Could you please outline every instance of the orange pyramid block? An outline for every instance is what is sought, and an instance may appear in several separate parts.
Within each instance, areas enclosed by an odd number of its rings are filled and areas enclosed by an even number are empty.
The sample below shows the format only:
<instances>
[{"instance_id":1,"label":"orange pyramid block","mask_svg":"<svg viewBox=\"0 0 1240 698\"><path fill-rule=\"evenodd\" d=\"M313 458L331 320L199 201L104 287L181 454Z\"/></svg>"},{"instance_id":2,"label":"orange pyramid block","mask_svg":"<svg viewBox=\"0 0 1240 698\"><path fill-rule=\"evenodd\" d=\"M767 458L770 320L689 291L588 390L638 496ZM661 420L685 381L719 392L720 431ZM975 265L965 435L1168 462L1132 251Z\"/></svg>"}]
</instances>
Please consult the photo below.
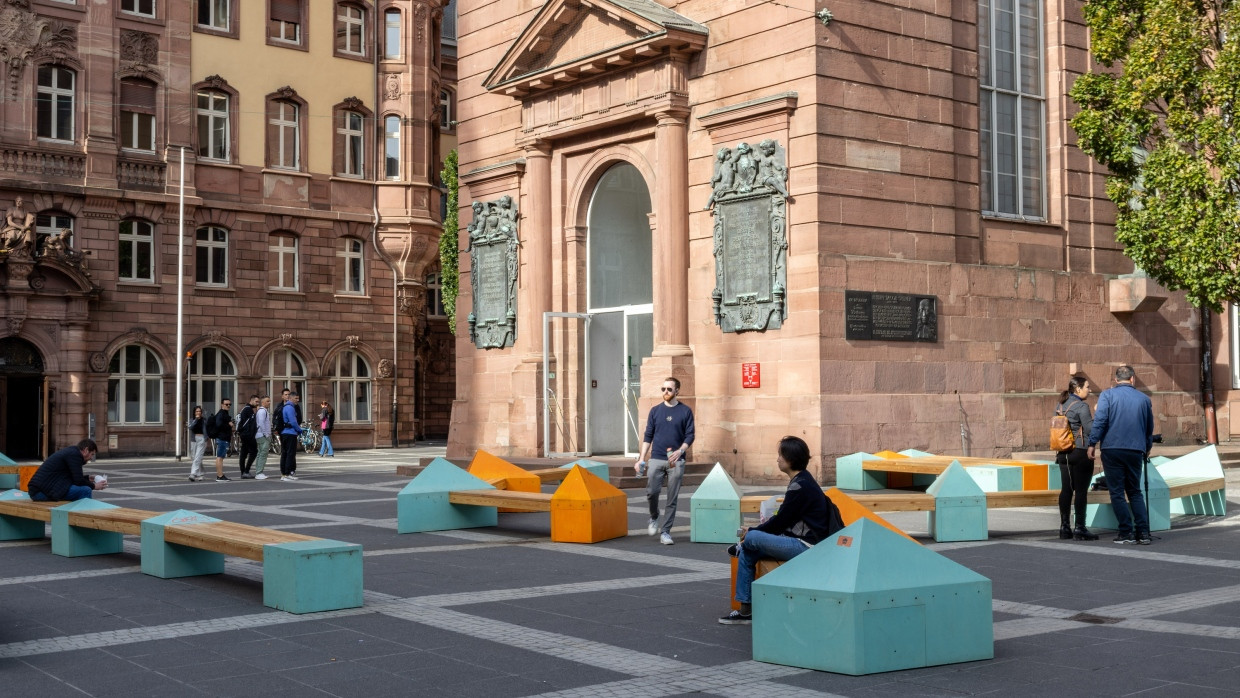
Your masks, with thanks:
<instances>
[{"instance_id":1,"label":"orange pyramid block","mask_svg":"<svg viewBox=\"0 0 1240 698\"><path fill-rule=\"evenodd\" d=\"M887 487L893 489L908 488L913 486L913 475L910 473L886 473L887 481ZM884 450L872 455L880 458L889 460L904 459L909 456L888 450Z\"/></svg>"},{"instance_id":2,"label":"orange pyramid block","mask_svg":"<svg viewBox=\"0 0 1240 698\"><path fill-rule=\"evenodd\" d=\"M479 449L475 455L468 469L469 473L491 484L497 488L512 491L541 493L541 481L539 477L503 459ZM525 511L520 509L502 508L497 511L509 513Z\"/></svg>"},{"instance_id":3,"label":"orange pyramid block","mask_svg":"<svg viewBox=\"0 0 1240 698\"><path fill-rule=\"evenodd\" d=\"M574 466L551 498L551 538L553 542L591 543L626 536L628 528L627 497L624 492L579 466Z\"/></svg>"},{"instance_id":4,"label":"orange pyramid block","mask_svg":"<svg viewBox=\"0 0 1240 698\"><path fill-rule=\"evenodd\" d=\"M844 525L848 526L861 519L868 519L915 542L916 540L889 522L837 488L830 488L824 492L836 506L840 512Z\"/></svg>"}]
</instances>

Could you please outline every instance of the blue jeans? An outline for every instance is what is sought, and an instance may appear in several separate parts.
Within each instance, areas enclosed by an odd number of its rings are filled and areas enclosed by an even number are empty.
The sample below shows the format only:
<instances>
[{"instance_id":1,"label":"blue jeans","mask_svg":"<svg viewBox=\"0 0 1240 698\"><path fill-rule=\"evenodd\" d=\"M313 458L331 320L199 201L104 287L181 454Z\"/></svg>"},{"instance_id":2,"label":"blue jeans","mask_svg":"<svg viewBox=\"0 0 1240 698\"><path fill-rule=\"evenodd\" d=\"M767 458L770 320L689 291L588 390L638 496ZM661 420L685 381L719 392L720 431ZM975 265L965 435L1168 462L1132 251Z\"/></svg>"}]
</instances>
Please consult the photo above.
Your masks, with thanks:
<instances>
[{"instance_id":1,"label":"blue jeans","mask_svg":"<svg viewBox=\"0 0 1240 698\"><path fill-rule=\"evenodd\" d=\"M1124 449L1103 449L1101 453L1103 468L1120 534L1149 534L1149 525L1141 480L1142 467L1144 462L1144 454L1140 451Z\"/></svg>"},{"instance_id":2,"label":"blue jeans","mask_svg":"<svg viewBox=\"0 0 1240 698\"><path fill-rule=\"evenodd\" d=\"M319 456L328 455L334 455L334 450L331 443L330 436L326 434L323 434L322 439L322 444L319 451Z\"/></svg>"},{"instance_id":3,"label":"blue jeans","mask_svg":"<svg viewBox=\"0 0 1240 698\"><path fill-rule=\"evenodd\" d=\"M758 559L772 559L782 561L790 560L809 549L801 540L790 536L776 535L750 529L739 545L738 565L736 579L735 600L741 603L751 603L751 587L754 580Z\"/></svg>"},{"instance_id":4,"label":"blue jeans","mask_svg":"<svg viewBox=\"0 0 1240 698\"><path fill-rule=\"evenodd\" d=\"M93 488L88 486L71 485L67 494L63 501L75 501L81 499L88 499L92 498ZM42 492L38 492L30 498L35 501L50 501L48 497Z\"/></svg>"}]
</instances>

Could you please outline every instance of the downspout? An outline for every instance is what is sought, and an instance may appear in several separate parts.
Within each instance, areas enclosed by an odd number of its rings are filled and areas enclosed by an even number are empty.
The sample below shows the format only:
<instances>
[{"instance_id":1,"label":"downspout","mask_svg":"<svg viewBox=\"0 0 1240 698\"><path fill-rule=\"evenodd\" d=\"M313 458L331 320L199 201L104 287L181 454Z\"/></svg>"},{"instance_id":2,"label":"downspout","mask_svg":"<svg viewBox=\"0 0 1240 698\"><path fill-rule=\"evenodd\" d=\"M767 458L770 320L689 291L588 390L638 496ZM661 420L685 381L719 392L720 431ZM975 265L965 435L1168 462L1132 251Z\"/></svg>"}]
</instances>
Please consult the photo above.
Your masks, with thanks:
<instances>
[{"instance_id":1,"label":"downspout","mask_svg":"<svg viewBox=\"0 0 1240 698\"><path fill-rule=\"evenodd\" d=\"M1213 386L1213 370L1212 335L1211 329L1213 313L1202 303L1201 310L1201 388L1206 426L1206 443L1218 445L1218 435Z\"/></svg>"}]
</instances>

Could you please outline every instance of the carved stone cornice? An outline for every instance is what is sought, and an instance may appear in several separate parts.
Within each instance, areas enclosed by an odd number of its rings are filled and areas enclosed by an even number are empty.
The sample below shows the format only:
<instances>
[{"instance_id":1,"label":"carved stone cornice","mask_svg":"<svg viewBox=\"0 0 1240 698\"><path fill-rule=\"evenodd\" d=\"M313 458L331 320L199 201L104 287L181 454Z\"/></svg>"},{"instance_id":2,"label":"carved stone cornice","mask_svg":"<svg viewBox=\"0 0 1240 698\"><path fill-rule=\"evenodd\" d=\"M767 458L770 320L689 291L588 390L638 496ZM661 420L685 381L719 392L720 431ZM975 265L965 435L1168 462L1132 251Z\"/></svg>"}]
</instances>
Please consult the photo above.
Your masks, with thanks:
<instances>
[{"instance_id":1,"label":"carved stone cornice","mask_svg":"<svg viewBox=\"0 0 1240 698\"><path fill-rule=\"evenodd\" d=\"M42 18L30 10L29 0L8 0L7 4L0 8L0 63L7 67L10 95L17 97L22 74L27 63L32 59L45 58L76 63L77 29L73 24Z\"/></svg>"}]
</instances>

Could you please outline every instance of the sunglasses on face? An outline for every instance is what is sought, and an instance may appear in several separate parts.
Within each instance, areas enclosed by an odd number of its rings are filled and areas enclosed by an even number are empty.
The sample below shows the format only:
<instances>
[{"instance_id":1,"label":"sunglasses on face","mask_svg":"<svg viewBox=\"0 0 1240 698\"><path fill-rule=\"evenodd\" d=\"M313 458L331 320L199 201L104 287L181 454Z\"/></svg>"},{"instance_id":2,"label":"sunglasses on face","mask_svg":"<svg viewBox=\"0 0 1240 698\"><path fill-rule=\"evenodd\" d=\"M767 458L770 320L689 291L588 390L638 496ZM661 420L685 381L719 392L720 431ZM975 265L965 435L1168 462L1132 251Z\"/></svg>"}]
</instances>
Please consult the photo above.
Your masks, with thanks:
<instances>
[{"instance_id":1,"label":"sunglasses on face","mask_svg":"<svg viewBox=\"0 0 1240 698\"><path fill-rule=\"evenodd\" d=\"M675 392L675 388L671 388L665 387L660 389L662 390L661 391L666 393L671 392Z\"/></svg>"}]
</instances>

